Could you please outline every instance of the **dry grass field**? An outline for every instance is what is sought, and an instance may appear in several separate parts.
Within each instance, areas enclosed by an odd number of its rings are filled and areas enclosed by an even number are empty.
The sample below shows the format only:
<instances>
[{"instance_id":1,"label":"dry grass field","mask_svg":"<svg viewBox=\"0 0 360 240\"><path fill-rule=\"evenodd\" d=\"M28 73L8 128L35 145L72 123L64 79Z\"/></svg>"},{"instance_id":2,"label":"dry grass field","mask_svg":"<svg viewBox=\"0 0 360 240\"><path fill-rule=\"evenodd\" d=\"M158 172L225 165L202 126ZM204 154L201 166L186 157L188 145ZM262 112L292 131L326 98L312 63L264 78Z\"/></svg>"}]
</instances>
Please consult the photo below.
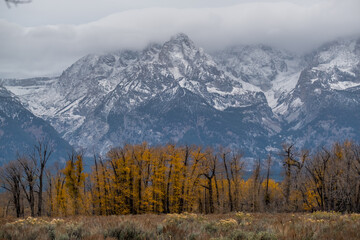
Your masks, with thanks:
<instances>
[{"instance_id":1,"label":"dry grass field","mask_svg":"<svg viewBox=\"0 0 360 240\"><path fill-rule=\"evenodd\" d=\"M64 218L50 218L0 219L0 239L40 240L47 239L61 240L72 239L166 239L260 239L264 240L269 239L339 239L360 239L360 214L343 214L332 212L298 213L245 213L240 212L228 214L200 215L191 213L160 215L137 215L115 216L84 216Z\"/></svg>"}]
</instances>

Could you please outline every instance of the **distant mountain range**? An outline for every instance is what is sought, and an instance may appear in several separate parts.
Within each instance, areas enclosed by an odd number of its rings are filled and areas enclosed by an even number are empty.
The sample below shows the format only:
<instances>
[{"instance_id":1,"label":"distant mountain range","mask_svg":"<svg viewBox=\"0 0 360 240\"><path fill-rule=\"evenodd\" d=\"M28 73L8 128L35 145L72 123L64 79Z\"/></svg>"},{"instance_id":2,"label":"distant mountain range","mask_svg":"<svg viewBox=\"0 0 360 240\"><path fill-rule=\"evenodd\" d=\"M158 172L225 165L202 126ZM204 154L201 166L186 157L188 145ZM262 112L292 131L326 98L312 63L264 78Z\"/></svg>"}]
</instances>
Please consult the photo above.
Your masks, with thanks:
<instances>
[{"instance_id":1,"label":"distant mountain range","mask_svg":"<svg viewBox=\"0 0 360 240\"><path fill-rule=\"evenodd\" d=\"M140 51L125 50L101 55L88 55L75 62L58 77L52 78L37 78L18 80L11 79L0 80L1 90L0 113L2 125L0 127L1 156L10 156L15 147L30 141L21 142L25 133L33 132L34 127L22 126L31 119L36 119L44 134L50 134L60 147L66 145L60 136L75 148L85 148L90 154L94 151L104 153L111 147L129 143L140 143L145 140L151 144L159 144L171 142L180 144L221 145L242 149L246 157L262 157L268 152L277 152L283 142L294 142L300 147L315 147L346 139L360 140L360 39L343 39L328 43L304 56L300 56L264 45L237 46L209 54L197 46L184 34L178 34L163 44L153 44ZM16 114L21 115L21 120L16 119ZM13 137L11 141L7 140L9 135ZM4 127L14 124L12 128ZM20 134L17 129L23 130Z\"/></svg>"}]
</instances>

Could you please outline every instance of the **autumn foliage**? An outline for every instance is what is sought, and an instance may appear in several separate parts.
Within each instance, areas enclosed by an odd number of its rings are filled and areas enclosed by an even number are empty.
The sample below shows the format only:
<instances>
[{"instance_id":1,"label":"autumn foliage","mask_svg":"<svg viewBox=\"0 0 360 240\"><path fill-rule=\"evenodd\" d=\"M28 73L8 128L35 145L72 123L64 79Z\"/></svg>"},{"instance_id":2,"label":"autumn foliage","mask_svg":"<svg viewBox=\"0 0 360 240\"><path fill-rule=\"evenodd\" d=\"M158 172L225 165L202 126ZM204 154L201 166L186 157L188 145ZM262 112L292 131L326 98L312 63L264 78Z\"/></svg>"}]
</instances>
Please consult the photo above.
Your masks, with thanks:
<instances>
[{"instance_id":1,"label":"autumn foliage","mask_svg":"<svg viewBox=\"0 0 360 240\"><path fill-rule=\"evenodd\" d=\"M181 213L185 212L202 213L224 213L238 211L266 212L283 211L287 212L320 210L325 211L360 212L360 146L348 140L341 144L336 142L331 149L322 148L319 152L311 154L307 151L297 151L293 145L284 144L280 155L284 173L282 182L271 179L272 157L262 162L258 161L252 166L246 165L240 153L223 148L217 150L195 146L178 146L171 144L160 146L150 146L146 143L138 145L127 145L110 150L105 158L94 155L91 171L85 173L83 153L74 152L68 155L68 159L64 167L52 172L47 171L47 184L44 202L44 209L49 216L94 215L115 215L157 213ZM2 185L8 190L9 202L18 201L29 192L29 186L36 189L36 168L34 183L26 184L27 175L20 171L16 171L16 161L2 167ZM245 178L245 167L252 168L251 175ZM18 212L24 216L24 204Z\"/></svg>"}]
</instances>

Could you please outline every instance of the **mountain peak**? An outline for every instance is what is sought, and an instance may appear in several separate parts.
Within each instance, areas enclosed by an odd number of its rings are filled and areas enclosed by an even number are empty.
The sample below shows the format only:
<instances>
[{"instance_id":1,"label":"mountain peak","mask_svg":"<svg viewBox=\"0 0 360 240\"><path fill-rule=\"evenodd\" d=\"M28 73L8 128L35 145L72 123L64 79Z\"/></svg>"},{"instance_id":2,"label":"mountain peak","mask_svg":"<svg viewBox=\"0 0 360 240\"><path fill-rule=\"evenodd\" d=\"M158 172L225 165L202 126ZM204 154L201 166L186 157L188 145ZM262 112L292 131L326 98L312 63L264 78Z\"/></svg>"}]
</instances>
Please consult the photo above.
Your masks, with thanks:
<instances>
[{"instance_id":1,"label":"mountain peak","mask_svg":"<svg viewBox=\"0 0 360 240\"><path fill-rule=\"evenodd\" d=\"M182 68L186 68L189 63L187 63L188 61L193 62L196 57L200 53L200 49L196 47L190 38L186 34L180 33L171 38L170 40L164 43L161 50L159 54L159 59L164 63L176 66L182 65Z\"/></svg>"},{"instance_id":2,"label":"mountain peak","mask_svg":"<svg viewBox=\"0 0 360 240\"><path fill-rule=\"evenodd\" d=\"M191 41L191 40L188 35L187 35L184 33L179 33L175 34L174 36L172 36L170 41Z\"/></svg>"},{"instance_id":3,"label":"mountain peak","mask_svg":"<svg viewBox=\"0 0 360 240\"><path fill-rule=\"evenodd\" d=\"M187 49L192 49L197 50L197 48L194 43L186 34L182 33L175 34L177 35L172 36L170 40L164 44L164 47L176 48Z\"/></svg>"}]
</instances>

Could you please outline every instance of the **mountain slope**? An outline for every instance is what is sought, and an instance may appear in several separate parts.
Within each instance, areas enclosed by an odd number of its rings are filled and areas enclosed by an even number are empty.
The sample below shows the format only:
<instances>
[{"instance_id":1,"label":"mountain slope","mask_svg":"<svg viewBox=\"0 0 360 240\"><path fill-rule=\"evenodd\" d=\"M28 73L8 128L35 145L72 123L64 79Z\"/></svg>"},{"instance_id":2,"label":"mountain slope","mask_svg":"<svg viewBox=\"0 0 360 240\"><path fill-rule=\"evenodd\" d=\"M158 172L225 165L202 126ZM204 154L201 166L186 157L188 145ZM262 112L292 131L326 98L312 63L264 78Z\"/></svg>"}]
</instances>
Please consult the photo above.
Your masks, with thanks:
<instances>
[{"instance_id":1,"label":"mountain slope","mask_svg":"<svg viewBox=\"0 0 360 240\"><path fill-rule=\"evenodd\" d=\"M360 109L360 40L339 40L325 45L307 56L306 58L308 66L302 71L296 86L293 91L281 100L275 111L282 113L284 120L284 125L288 136L292 136L293 140L300 141L304 146L321 145L334 141L343 140L347 138L352 139L359 140L360 126L360 115L358 109Z\"/></svg>"},{"instance_id":2,"label":"mountain slope","mask_svg":"<svg viewBox=\"0 0 360 240\"><path fill-rule=\"evenodd\" d=\"M23 107L21 103L9 92L0 85L0 163L3 162L15 159L17 153L22 154L30 154L33 147L37 142L37 140L46 139L54 146L54 152L51 161L56 161L66 157L67 152L71 151L71 146L59 136L57 132L46 122L44 120L37 117Z\"/></svg>"},{"instance_id":3,"label":"mountain slope","mask_svg":"<svg viewBox=\"0 0 360 240\"><path fill-rule=\"evenodd\" d=\"M125 50L101 55L88 55L76 62L56 78L45 78L2 81L6 88L18 96L27 108L36 115L46 120L68 141L75 147L81 147L105 153L111 146L146 141L152 144L171 142L189 144L215 145L220 144L243 149L248 157L264 156L267 151L275 151L285 141L291 141L306 147L325 145L331 141L349 139L360 140L359 90L360 86L360 41L352 39L334 41L325 45L303 57L262 45L237 46L209 55L199 48L184 34L178 34L163 44L152 44L140 51Z\"/></svg>"},{"instance_id":4,"label":"mountain slope","mask_svg":"<svg viewBox=\"0 0 360 240\"><path fill-rule=\"evenodd\" d=\"M263 93L243 89L241 82L235 80L219 69L211 57L195 46L191 40L184 34L179 34L162 45L152 45L141 52L131 54L131 64L124 64L125 68L118 75L118 85L101 99L101 103L96 106L77 130L72 133L70 138L81 145L89 147L89 143L94 143L91 148L100 148L104 151L110 147L129 142L140 142L145 140L153 144L163 143L169 141L184 143L197 143L209 145L219 144L230 145L242 145L249 144L253 135L270 135L275 133L279 128L277 120L273 118L271 110L266 103L266 99ZM234 124L239 124L242 130L228 131L233 137L227 137L222 128L225 119L232 119L224 129L231 129ZM250 125L256 125L257 133L246 130ZM124 53L120 52L116 59L123 59ZM230 108L234 109L232 114L223 110ZM247 121L251 114L257 117ZM197 120L203 123L200 126L196 124ZM125 56L129 57L129 52L125 52ZM219 116L216 121L214 115ZM263 126L263 122L270 123ZM189 105L183 105L186 101ZM247 135L247 138L239 137ZM245 111L249 114L247 117Z\"/></svg>"}]
</instances>

